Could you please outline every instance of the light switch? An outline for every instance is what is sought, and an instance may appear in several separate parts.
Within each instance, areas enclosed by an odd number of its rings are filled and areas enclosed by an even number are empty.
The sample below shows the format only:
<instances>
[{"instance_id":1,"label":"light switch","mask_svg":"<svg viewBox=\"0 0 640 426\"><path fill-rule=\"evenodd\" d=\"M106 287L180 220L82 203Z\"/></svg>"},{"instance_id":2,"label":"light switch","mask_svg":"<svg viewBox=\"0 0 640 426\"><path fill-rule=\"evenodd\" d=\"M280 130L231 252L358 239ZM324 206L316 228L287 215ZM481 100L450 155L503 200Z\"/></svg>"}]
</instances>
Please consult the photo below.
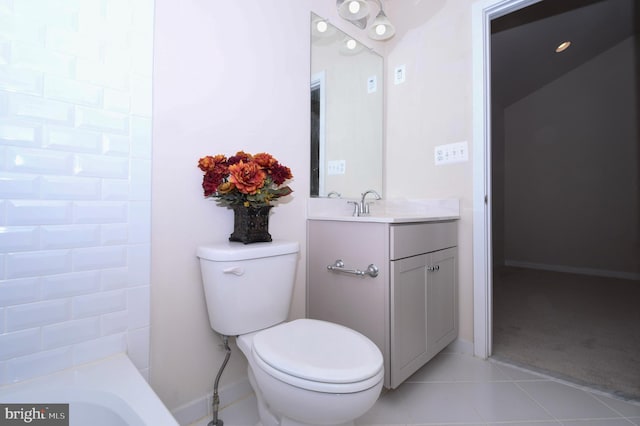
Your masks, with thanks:
<instances>
[{"instance_id":1,"label":"light switch","mask_svg":"<svg viewBox=\"0 0 640 426\"><path fill-rule=\"evenodd\" d=\"M399 84L404 83L406 79L406 67L405 65L401 65L397 67L396 67L394 71L394 84L398 85Z\"/></svg>"},{"instance_id":2,"label":"light switch","mask_svg":"<svg viewBox=\"0 0 640 426\"><path fill-rule=\"evenodd\" d=\"M369 94L374 93L377 91L377 76L374 75L374 76L369 77L367 80L367 90Z\"/></svg>"},{"instance_id":3,"label":"light switch","mask_svg":"<svg viewBox=\"0 0 640 426\"><path fill-rule=\"evenodd\" d=\"M327 164L327 174L330 175L338 175L345 174L346 170L346 161L344 160L330 160Z\"/></svg>"},{"instance_id":4,"label":"light switch","mask_svg":"<svg viewBox=\"0 0 640 426\"><path fill-rule=\"evenodd\" d=\"M436 146L434 149L434 160L436 165L441 165L468 161L468 144L466 140L461 142Z\"/></svg>"}]
</instances>

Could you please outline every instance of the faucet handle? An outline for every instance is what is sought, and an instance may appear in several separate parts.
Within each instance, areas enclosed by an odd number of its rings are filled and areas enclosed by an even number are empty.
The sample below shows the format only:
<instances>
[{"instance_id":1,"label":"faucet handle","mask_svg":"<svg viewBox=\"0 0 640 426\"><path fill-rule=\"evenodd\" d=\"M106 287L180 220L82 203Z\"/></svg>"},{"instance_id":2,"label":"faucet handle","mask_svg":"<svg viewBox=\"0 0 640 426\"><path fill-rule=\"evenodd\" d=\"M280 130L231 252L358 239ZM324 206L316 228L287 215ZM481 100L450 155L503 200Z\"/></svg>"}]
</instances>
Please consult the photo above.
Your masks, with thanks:
<instances>
[{"instance_id":1,"label":"faucet handle","mask_svg":"<svg viewBox=\"0 0 640 426\"><path fill-rule=\"evenodd\" d=\"M369 215L370 213L370 202L365 202L362 207L362 213L366 215Z\"/></svg>"},{"instance_id":2,"label":"faucet handle","mask_svg":"<svg viewBox=\"0 0 640 426\"><path fill-rule=\"evenodd\" d=\"M355 201L348 201L348 204L352 204L354 205L354 209L352 215L353 217L357 217L361 215L361 207L359 202Z\"/></svg>"}]
</instances>

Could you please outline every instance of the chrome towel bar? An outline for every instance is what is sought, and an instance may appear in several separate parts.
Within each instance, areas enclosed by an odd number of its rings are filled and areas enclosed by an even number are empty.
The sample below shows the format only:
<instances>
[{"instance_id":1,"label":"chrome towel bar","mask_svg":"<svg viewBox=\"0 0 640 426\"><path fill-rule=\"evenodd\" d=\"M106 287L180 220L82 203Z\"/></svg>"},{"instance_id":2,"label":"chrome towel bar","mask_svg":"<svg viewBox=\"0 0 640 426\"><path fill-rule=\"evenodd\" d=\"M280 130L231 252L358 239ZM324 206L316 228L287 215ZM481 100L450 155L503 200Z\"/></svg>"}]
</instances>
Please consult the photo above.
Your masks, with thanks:
<instances>
[{"instance_id":1,"label":"chrome towel bar","mask_svg":"<svg viewBox=\"0 0 640 426\"><path fill-rule=\"evenodd\" d=\"M345 269L344 261L341 259L337 259L333 265L328 265L327 269L331 271L362 276L368 275L372 277L377 277L379 270L377 266L371 263L365 270L353 269Z\"/></svg>"}]
</instances>

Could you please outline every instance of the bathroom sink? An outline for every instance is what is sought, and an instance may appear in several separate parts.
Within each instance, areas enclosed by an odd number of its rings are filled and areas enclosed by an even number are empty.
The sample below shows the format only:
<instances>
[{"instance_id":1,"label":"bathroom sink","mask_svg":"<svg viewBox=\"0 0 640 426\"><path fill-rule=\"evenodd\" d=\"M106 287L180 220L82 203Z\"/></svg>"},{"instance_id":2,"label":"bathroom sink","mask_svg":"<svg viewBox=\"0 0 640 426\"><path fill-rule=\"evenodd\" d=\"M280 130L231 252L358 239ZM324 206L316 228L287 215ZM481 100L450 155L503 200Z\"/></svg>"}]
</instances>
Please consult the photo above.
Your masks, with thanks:
<instances>
[{"instance_id":1,"label":"bathroom sink","mask_svg":"<svg viewBox=\"0 0 640 426\"><path fill-rule=\"evenodd\" d=\"M327 220L361 222L400 223L434 221L459 219L459 199L402 199L378 200L370 204L370 215L353 216L353 205L348 203L355 200L310 198L308 205L308 220Z\"/></svg>"}]
</instances>

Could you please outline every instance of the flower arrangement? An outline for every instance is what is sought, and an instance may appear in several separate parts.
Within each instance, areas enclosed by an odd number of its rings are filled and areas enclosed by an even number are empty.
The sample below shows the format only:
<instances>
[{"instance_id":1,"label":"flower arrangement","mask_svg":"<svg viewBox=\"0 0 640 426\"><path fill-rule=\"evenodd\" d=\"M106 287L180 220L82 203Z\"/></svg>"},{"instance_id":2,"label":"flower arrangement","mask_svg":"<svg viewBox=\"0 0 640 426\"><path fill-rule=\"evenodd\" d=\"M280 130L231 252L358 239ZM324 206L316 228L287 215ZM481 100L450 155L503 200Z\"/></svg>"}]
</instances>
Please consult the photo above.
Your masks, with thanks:
<instances>
[{"instance_id":1,"label":"flower arrangement","mask_svg":"<svg viewBox=\"0 0 640 426\"><path fill-rule=\"evenodd\" d=\"M228 158L224 155L206 156L199 159L198 166L204 173L202 185L205 197L217 198L218 204L229 207L239 206L252 207L259 207L268 206L274 200L280 197L288 195L293 192L289 186L283 185L286 180L293 178L291 170L278 162L278 160L268 153L259 153L254 155L240 151Z\"/></svg>"}]
</instances>

